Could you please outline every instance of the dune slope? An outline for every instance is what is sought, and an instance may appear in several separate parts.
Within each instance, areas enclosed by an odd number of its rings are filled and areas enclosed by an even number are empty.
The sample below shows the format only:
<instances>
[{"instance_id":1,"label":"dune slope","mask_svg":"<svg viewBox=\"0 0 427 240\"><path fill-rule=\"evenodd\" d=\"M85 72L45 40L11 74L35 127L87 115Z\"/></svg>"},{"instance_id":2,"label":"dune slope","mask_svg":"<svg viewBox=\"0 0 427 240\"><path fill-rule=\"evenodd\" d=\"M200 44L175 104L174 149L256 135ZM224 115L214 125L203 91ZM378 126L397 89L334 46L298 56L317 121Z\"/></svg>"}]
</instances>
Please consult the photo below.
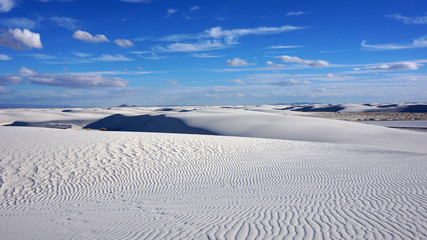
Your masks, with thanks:
<instances>
[{"instance_id":1,"label":"dune slope","mask_svg":"<svg viewBox=\"0 0 427 240\"><path fill-rule=\"evenodd\" d=\"M155 133L86 131L14 127L0 127L0 231L3 239L254 239L368 239L427 239L427 160L425 154L396 151L348 145L253 138Z\"/></svg>"}]
</instances>

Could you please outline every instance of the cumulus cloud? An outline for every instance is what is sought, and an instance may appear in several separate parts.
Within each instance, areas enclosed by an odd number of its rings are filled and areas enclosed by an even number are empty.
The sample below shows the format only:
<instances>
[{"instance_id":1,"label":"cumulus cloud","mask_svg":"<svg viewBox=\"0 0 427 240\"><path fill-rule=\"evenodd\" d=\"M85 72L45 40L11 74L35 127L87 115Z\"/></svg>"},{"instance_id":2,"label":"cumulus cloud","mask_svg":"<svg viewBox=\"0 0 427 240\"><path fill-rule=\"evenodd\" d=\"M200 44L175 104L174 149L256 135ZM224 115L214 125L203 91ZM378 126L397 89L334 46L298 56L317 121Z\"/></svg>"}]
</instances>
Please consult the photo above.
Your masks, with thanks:
<instances>
[{"instance_id":1,"label":"cumulus cloud","mask_svg":"<svg viewBox=\"0 0 427 240\"><path fill-rule=\"evenodd\" d=\"M241 59L238 57L236 58L235 58L231 60L227 60L225 64L228 66L243 66L254 65L251 63L249 63L245 60Z\"/></svg>"},{"instance_id":2,"label":"cumulus cloud","mask_svg":"<svg viewBox=\"0 0 427 240\"><path fill-rule=\"evenodd\" d=\"M1 45L12 48L16 50L22 50L26 48L39 48L39 49L43 48L40 38L40 34L38 33L34 33L27 29L22 30L18 28L14 29L9 29L8 31L2 30L3 34L0 34L0 45Z\"/></svg>"},{"instance_id":3,"label":"cumulus cloud","mask_svg":"<svg viewBox=\"0 0 427 240\"><path fill-rule=\"evenodd\" d=\"M35 84L53 86L67 87L76 88L89 88L112 87L124 87L128 82L120 78L111 77L107 77L97 74L85 73L63 74L52 74L38 73L22 66L18 73L21 75L0 75L0 82L3 82L4 79L13 79L17 85L20 81L25 80L31 84Z\"/></svg>"},{"instance_id":4,"label":"cumulus cloud","mask_svg":"<svg viewBox=\"0 0 427 240\"><path fill-rule=\"evenodd\" d=\"M8 12L16 5L14 0L0 0L0 13L4 12Z\"/></svg>"},{"instance_id":5,"label":"cumulus cloud","mask_svg":"<svg viewBox=\"0 0 427 240\"><path fill-rule=\"evenodd\" d=\"M98 34L94 36L91 34L85 31L78 30L73 34L73 38L84 41L94 43L105 42L109 42L109 41L106 36L102 34Z\"/></svg>"},{"instance_id":6,"label":"cumulus cloud","mask_svg":"<svg viewBox=\"0 0 427 240\"><path fill-rule=\"evenodd\" d=\"M0 54L0 60L3 61L11 60L12 59L8 56L3 54Z\"/></svg>"},{"instance_id":7,"label":"cumulus cloud","mask_svg":"<svg viewBox=\"0 0 427 240\"><path fill-rule=\"evenodd\" d=\"M19 70L19 74L31 76L32 75L37 75L37 73L36 72L26 68L22 66Z\"/></svg>"},{"instance_id":8,"label":"cumulus cloud","mask_svg":"<svg viewBox=\"0 0 427 240\"><path fill-rule=\"evenodd\" d=\"M420 48L427 47L427 41L426 36L424 36L417 39L413 40L412 44L393 44L395 43L387 44L379 44L375 45L367 44L365 40L363 42L362 40L361 46L368 49L379 50L397 50L415 48Z\"/></svg>"},{"instance_id":9,"label":"cumulus cloud","mask_svg":"<svg viewBox=\"0 0 427 240\"><path fill-rule=\"evenodd\" d=\"M421 66L422 66L421 64L414 62L401 62L399 63L387 64L383 64L378 66L368 67L366 67L366 69L379 70L416 70Z\"/></svg>"},{"instance_id":10,"label":"cumulus cloud","mask_svg":"<svg viewBox=\"0 0 427 240\"><path fill-rule=\"evenodd\" d=\"M297 57L293 57L285 55L281 56L279 56L275 58L279 60L288 63L294 63L305 64L311 67L325 67L329 65L329 62L328 62L324 60L305 60Z\"/></svg>"},{"instance_id":11,"label":"cumulus cloud","mask_svg":"<svg viewBox=\"0 0 427 240\"><path fill-rule=\"evenodd\" d=\"M126 48L134 46L134 45L130 40L122 39L116 39L114 42L114 43L123 48Z\"/></svg>"},{"instance_id":12,"label":"cumulus cloud","mask_svg":"<svg viewBox=\"0 0 427 240\"><path fill-rule=\"evenodd\" d=\"M418 17L420 16L415 17L411 17L403 16L402 14L398 13L387 15L385 16L391 18L400 21L406 24L416 24L418 25L423 24L427 24L427 13L426 11L425 16Z\"/></svg>"},{"instance_id":13,"label":"cumulus cloud","mask_svg":"<svg viewBox=\"0 0 427 240\"><path fill-rule=\"evenodd\" d=\"M106 54L104 54L99 57L95 58L91 58L91 60L98 61L110 62L125 61L130 61L133 59L130 59L119 54L115 56Z\"/></svg>"},{"instance_id":14,"label":"cumulus cloud","mask_svg":"<svg viewBox=\"0 0 427 240\"><path fill-rule=\"evenodd\" d=\"M22 30L17 28L16 29L10 30L9 31L13 36L16 40L21 42L25 45L30 48L39 48L39 49L43 48L40 38L40 34L38 33L34 33L26 29Z\"/></svg>"},{"instance_id":15,"label":"cumulus cloud","mask_svg":"<svg viewBox=\"0 0 427 240\"><path fill-rule=\"evenodd\" d=\"M56 25L73 31L77 29L78 28L79 20L75 19L72 18L55 16L56 17L51 17L51 19Z\"/></svg>"}]
</instances>

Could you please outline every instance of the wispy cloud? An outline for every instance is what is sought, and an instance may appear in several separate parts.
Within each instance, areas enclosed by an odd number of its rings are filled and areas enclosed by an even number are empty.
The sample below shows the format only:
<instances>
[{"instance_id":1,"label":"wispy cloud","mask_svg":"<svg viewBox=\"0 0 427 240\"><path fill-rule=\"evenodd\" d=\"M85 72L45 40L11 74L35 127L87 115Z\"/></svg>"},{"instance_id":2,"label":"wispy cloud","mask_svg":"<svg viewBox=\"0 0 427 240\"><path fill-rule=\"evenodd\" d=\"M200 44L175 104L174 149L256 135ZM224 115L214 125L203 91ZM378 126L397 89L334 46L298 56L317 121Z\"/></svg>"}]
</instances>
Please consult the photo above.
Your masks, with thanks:
<instances>
[{"instance_id":1,"label":"wispy cloud","mask_svg":"<svg viewBox=\"0 0 427 240\"><path fill-rule=\"evenodd\" d=\"M292 78L290 79L289 79L273 82L270 84L284 87L299 85L302 84L309 84L310 82L306 80L297 80Z\"/></svg>"},{"instance_id":2,"label":"wispy cloud","mask_svg":"<svg viewBox=\"0 0 427 240\"><path fill-rule=\"evenodd\" d=\"M227 60L225 64L225 65L230 66L245 66L254 65L253 63L249 63L245 60L241 59L238 57L236 58L235 58L231 60Z\"/></svg>"},{"instance_id":3,"label":"wispy cloud","mask_svg":"<svg viewBox=\"0 0 427 240\"><path fill-rule=\"evenodd\" d=\"M275 69L281 69L285 67L285 65L283 64L276 64L270 61L267 61L266 64L268 68Z\"/></svg>"},{"instance_id":4,"label":"wispy cloud","mask_svg":"<svg viewBox=\"0 0 427 240\"><path fill-rule=\"evenodd\" d=\"M237 84L242 85L246 85L246 82L242 81L244 80L238 79L233 79L235 80L231 80L228 82Z\"/></svg>"},{"instance_id":5,"label":"wispy cloud","mask_svg":"<svg viewBox=\"0 0 427 240\"><path fill-rule=\"evenodd\" d=\"M157 46L153 48L154 50L164 52L194 52L207 51L226 48L227 46L220 41L214 40L204 40L206 41L201 41L194 43L175 43L164 46Z\"/></svg>"},{"instance_id":6,"label":"wispy cloud","mask_svg":"<svg viewBox=\"0 0 427 240\"><path fill-rule=\"evenodd\" d=\"M198 53L192 55L195 57L202 58L215 58L220 57L222 56L216 55L212 55L205 53L196 54Z\"/></svg>"},{"instance_id":7,"label":"wispy cloud","mask_svg":"<svg viewBox=\"0 0 427 240\"><path fill-rule=\"evenodd\" d=\"M76 30L76 29L80 27L78 26L80 21L76 19L66 17L62 17L56 16L55 17L51 17L51 19L57 26L65 28L72 31Z\"/></svg>"},{"instance_id":8,"label":"wispy cloud","mask_svg":"<svg viewBox=\"0 0 427 240\"><path fill-rule=\"evenodd\" d=\"M288 49L301 48L305 46L297 45L275 45L268 48L273 49Z\"/></svg>"},{"instance_id":9,"label":"wispy cloud","mask_svg":"<svg viewBox=\"0 0 427 240\"><path fill-rule=\"evenodd\" d=\"M43 54L22 54L20 55L32 57L36 59L42 60L57 59L59 58L51 55Z\"/></svg>"},{"instance_id":10,"label":"wispy cloud","mask_svg":"<svg viewBox=\"0 0 427 240\"><path fill-rule=\"evenodd\" d=\"M135 54L141 58L144 59L155 60L164 59L167 57L157 55L155 52L149 51L132 51L129 53Z\"/></svg>"},{"instance_id":11,"label":"wispy cloud","mask_svg":"<svg viewBox=\"0 0 427 240\"><path fill-rule=\"evenodd\" d=\"M162 41L178 42L165 46L157 46L153 49L158 51L181 52L189 52L206 51L225 48L229 47L234 44L237 44L240 37L251 35L263 35L274 34L301 29L303 27L298 27L286 25L287 26L275 27L264 27L241 29L233 29L229 30L218 27L214 27L204 31L204 32L197 34L180 34L168 35L157 40ZM195 42L186 42L182 43L182 41L189 41L191 40L195 40Z\"/></svg>"},{"instance_id":12,"label":"wispy cloud","mask_svg":"<svg viewBox=\"0 0 427 240\"><path fill-rule=\"evenodd\" d=\"M234 29L228 30L218 26L208 29L201 33L197 34L176 34L163 37L158 40L163 41L170 41L174 42L186 40L215 39L225 39L227 43L236 43L237 39L243 36L252 35L262 35L275 34L289 31L293 31L303 29L303 27L299 27L287 25L286 26L276 27L263 27L240 29Z\"/></svg>"},{"instance_id":13,"label":"wispy cloud","mask_svg":"<svg viewBox=\"0 0 427 240\"><path fill-rule=\"evenodd\" d=\"M123 48L126 48L134 46L134 45L130 40L122 39L118 39L114 41L114 43Z\"/></svg>"},{"instance_id":14,"label":"wispy cloud","mask_svg":"<svg viewBox=\"0 0 427 240\"><path fill-rule=\"evenodd\" d=\"M5 12L9 12L12 8L16 6L16 1L14 0L0 0L0 13Z\"/></svg>"},{"instance_id":15,"label":"wispy cloud","mask_svg":"<svg viewBox=\"0 0 427 240\"><path fill-rule=\"evenodd\" d=\"M0 86L5 86L16 85L20 83L23 79L23 78L15 74L2 74L4 75L0 75Z\"/></svg>"},{"instance_id":16,"label":"wispy cloud","mask_svg":"<svg viewBox=\"0 0 427 240\"><path fill-rule=\"evenodd\" d=\"M165 17L167 17L167 18L172 16L173 14L178 12L178 10L176 9L167 9L167 13L166 13Z\"/></svg>"},{"instance_id":17,"label":"wispy cloud","mask_svg":"<svg viewBox=\"0 0 427 240\"><path fill-rule=\"evenodd\" d=\"M191 12L193 12L198 10L201 8L198 6L191 6L189 10Z\"/></svg>"},{"instance_id":18,"label":"wispy cloud","mask_svg":"<svg viewBox=\"0 0 427 240\"><path fill-rule=\"evenodd\" d=\"M410 44L397 44L393 43L389 44L377 44L375 45L365 43L368 41L362 41L361 46L368 49L379 50L399 50L403 49L420 48L427 47L427 41L426 36L423 36L423 37L413 40L414 41Z\"/></svg>"},{"instance_id":19,"label":"wispy cloud","mask_svg":"<svg viewBox=\"0 0 427 240\"><path fill-rule=\"evenodd\" d=\"M427 13L426 11L425 16L409 17L401 15L403 14L398 13L387 15L385 16L391 18L400 21L406 24L418 24L416 25L423 24L427 24Z\"/></svg>"},{"instance_id":20,"label":"wispy cloud","mask_svg":"<svg viewBox=\"0 0 427 240\"><path fill-rule=\"evenodd\" d=\"M104 54L99 57L95 58L93 58L89 59L94 61L111 62L115 62L128 61L132 61L132 59L130 59L124 56L119 54L115 56L107 54Z\"/></svg>"},{"instance_id":21,"label":"wispy cloud","mask_svg":"<svg viewBox=\"0 0 427 240\"><path fill-rule=\"evenodd\" d=\"M0 25L4 26L8 28L16 28L33 29L39 27L41 19L37 19L21 18L2 18L4 19L0 19Z\"/></svg>"},{"instance_id":22,"label":"wispy cloud","mask_svg":"<svg viewBox=\"0 0 427 240\"><path fill-rule=\"evenodd\" d=\"M93 74L53 74L39 73L21 66L21 68L19 71L19 75L0 75L0 79L7 78L9 79L14 78L17 84L24 80L31 84L45 85L52 86L66 87L77 88L92 88L115 87L123 87L127 85L127 81L119 78L111 77L106 77L101 75Z\"/></svg>"},{"instance_id":23,"label":"wispy cloud","mask_svg":"<svg viewBox=\"0 0 427 240\"><path fill-rule=\"evenodd\" d=\"M77 56L80 57L87 57L91 56L91 54L79 52L72 52L72 54Z\"/></svg>"},{"instance_id":24,"label":"wispy cloud","mask_svg":"<svg viewBox=\"0 0 427 240\"><path fill-rule=\"evenodd\" d=\"M324 60L305 60L297 57L293 57L285 55L281 56L276 57L276 59L288 63L294 63L305 64L311 67L325 67L330 65L329 62L328 62Z\"/></svg>"},{"instance_id":25,"label":"wispy cloud","mask_svg":"<svg viewBox=\"0 0 427 240\"><path fill-rule=\"evenodd\" d=\"M7 31L3 29L3 30L0 29L0 33L2 30L4 32L0 34L0 45L1 45L12 48L16 50L23 50L26 48L30 49L32 48L36 48L40 49L43 48L40 38L40 34L38 33L34 33L27 29L22 30L18 28L14 28L16 29L10 29Z\"/></svg>"},{"instance_id":26,"label":"wispy cloud","mask_svg":"<svg viewBox=\"0 0 427 240\"><path fill-rule=\"evenodd\" d=\"M366 69L379 70L385 70L383 71L390 70L417 70L420 66L424 66L423 65L415 62L401 62L399 63L387 64L377 65L379 66L366 67Z\"/></svg>"},{"instance_id":27,"label":"wispy cloud","mask_svg":"<svg viewBox=\"0 0 427 240\"><path fill-rule=\"evenodd\" d=\"M83 41L94 43L106 42L110 42L109 41L106 36L102 34L98 34L94 36L91 34L85 31L78 30L73 34L73 38Z\"/></svg>"},{"instance_id":28,"label":"wispy cloud","mask_svg":"<svg viewBox=\"0 0 427 240\"><path fill-rule=\"evenodd\" d=\"M286 16L298 16L306 14L308 14L308 12L302 11L291 11L287 13Z\"/></svg>"},{"instance_id":29,"label":"wispy cloud","mask_svg":"<svg viewBox=\"0 0 427 240\"><path fill-rule=\"evenodd\" d=\"M3 54L0 54L0 60L3 61L11 60L12 59L8 56Z\"/></svg>"}]
</instances>

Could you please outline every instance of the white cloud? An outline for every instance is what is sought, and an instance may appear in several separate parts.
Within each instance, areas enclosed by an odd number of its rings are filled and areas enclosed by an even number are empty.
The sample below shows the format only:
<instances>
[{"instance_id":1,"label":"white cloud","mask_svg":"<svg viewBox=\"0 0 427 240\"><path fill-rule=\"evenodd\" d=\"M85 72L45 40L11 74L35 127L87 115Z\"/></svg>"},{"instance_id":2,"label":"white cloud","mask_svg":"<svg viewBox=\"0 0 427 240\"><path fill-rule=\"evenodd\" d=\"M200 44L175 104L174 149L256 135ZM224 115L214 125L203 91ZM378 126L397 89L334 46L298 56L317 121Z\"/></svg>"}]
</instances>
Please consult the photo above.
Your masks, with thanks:
<instances>
[{"instance_id":1,"label":"white cloud","mask_svg":"<svg viewBox=\"0 0 427 240\"><path fill-rule=\"evenodd\" d=\"M58 59L57 57L49 55L43 54L21 54L24 56L28 56L32 57L36 59L42 60L57 59Z\"/></svg>"},{"instance_id":2,"label":"white cloud","mask_svg":"<svg viewBox=\"0 0 427 240\"><path fill-rule=\"evenodd\" d=\"M73 52L71 53L79 57L88 57L92 55L90 54L80 52Z\"/></svg>"},{"instance_id":3,"label":"white cloud","mask_svg":"<svg viewBox=\"0 0 427 240\"><path fill-rule=\"evenodd\" d=\"M105 54L99 57L95 58L91 58L91 60L98 61L110 62L125 61L132 61L132 59L130 59L119 54L115 56L111 55Z\"/></svg>"},{"instance_id":4,"label":"white cloud","mask_svg":"<svg viewBox=\"0 0 427 240\"><path fill-rule=\"evenodd\" d=\"M4 75L0 75L0 86L16 85L20 83L22 81L22 77L19 76L15 74L6 74Z\"/></svg>"},{"instance_id":5,"label":"white cloud","mask_svg":"<svg viewBox=\"0 0 427 240\"><path fill-rule=\"evenodd\" d=\"M211 37L214 38L223 38L225 39L227 43L237 43L237 39L242 36L251 35L260 35L275 34L283 32L297 30L297 29L301 29L301 27L297 27L286 25L287 26L277 27L261 27L255 28L241 29L225 30L220 27L215 27L205 31L205 36Z\"/></svg>"},{"instance_id":6,"label":"white cloud","mask_svg":"<svg viewBox=\"0 0 427 240\"><path fill-rule=\"evenodd\" d=\"M124 87L128 82L122 79L118 78L111 77L107 77L97 74L86 73L74 74L49 74L39 73L21 66L21 69L19 70L20 76L16 75L11 75L16 78L17 83L24 79L28 81L29 83L34 84L53 86L67 87L78 88L87 88L110 87ZM4 78L7 76L10 78L10 75L5 75L0 75L0 79Z\"/></svg>"},{"instance_id":7,"label":"white cloud","mask_svg":"<svg viewBox=\"0 0 427 240\"><path fill-rule=\"evenodd\" d=\"M236 80L231 80L228 82L237 84L242 85L246 85L246 82L242 81L244 80L238 79L234 79Z\"/></svg>"},{"instance_id":8,"label":"white cloud","mask_svg":"<svg viewBox=\"0 0 427 240\"><path fill-rule=\"evenodd\" d=\"M287 49L300 48L304 46L296 45L275 45L268 48L273 49Z\"/></svg>"},{"instance_id":9,"label":"white cloud","mask_svg":"<svg viewBox=\"0 0 427 240\"><path fill-rule=\"evenodd\" d=\"M205 40L207 41L202 41L195 43L176 43L170 44L165 47L158 46L154 48L156 50L166 52L191 52L206 51L225 48L228 47L222 43L223 42L212 40Z\"/></svg>"},{"instance_id":10,"label":"white cloud","mask_svg":"<svg viewBox=\"0 0 427 240\"><path fill-rule=\"evenodd\" d=\"M308 13L309 12L299 11L292 11L290 12L289 12L285 15L288 16L298 16L303 15Z\"/></svg>"},{"instance_id":11,"label":"white cloud","mask_svg":"<svg viewBox=\"0 0 427 240\"><path fill-rule=\"evenodd\" d=\"M200 9L199 6L191 6L189 10L191 12L195 11Z\"/></svg>"},{"instance_id":12,"label":"white cloud","mask_svg":"<svg viewBox=\"0 0 427 240\"><path fill-rule=\"evenodd\" d=\"M420 66L424 66L423 65L415 62L401 62L399 63L387 64L383 64L378 66L368 67L366 67L366 69L379 70L417 70Z\"/></svg>"},{"instance_id":13,"label":"white cloud","mask_svg":"<svg viewBox=\"0 0 427 240\"><path fill-rule=\"evenodd\" d=\"M307 84L310 83L309 81L305 80L302 81L294 79L291 78L291 79L284 80L273 82L272 85L282 86L286 87L287 86L291 86L303 84Z\"/></svg>"},{"instance_id":14,"label":"white cloud","mask_svg":"<svg viewBox=\"0 0 427 240\"><path fill-rule=\"evenodd\" d=\"M30 75L28 76L33 75L37 75L37 74L36 72L26 68L22 66L19 70L19 73L23 75Z\"/></svg>"},{"instance_id":15,"label":"white cloud","mask_svg":"<svg viewBox=\"0 0 427 240\"><path fill-rule=\"evenodd\" d=\"M161 41L165 41L178 42L164 47L160 46L155 47L154 49L160 51L186 52L191 51L206 51L210 50L226 48L238 43L239 37L250 35L260 35L275 34L283 32L297 30L303 27L297 27L286 25L288 26L274 27L263 27L243 29L237 29L227 30L220 27L214 27L204 31L204 32L197 34L176 34L163 37L157 40ZM196 40L196 42L185 43L181 43L178 41L187 41L190 40Z\"/></svg>"},{"instance_id":16,"label":"white cloud","mask_svg":"<svg viewBox=\"0 0 427 240\"><path fill-rule=\"evenodd\" d=\"M65 28L69 30L76 30L78 27L79 20L71 18L63 17L55 16L57 17L52 17L51 20L58 26Z\"/></svg>"},{"instance_id":17,"label":"white cloud","mask_svg":"<svg viewBox=\"0 0 427 240\"><path fill-rule=\"evenodd\" d=\"M166 17L169 17L175 13L179 11L176 9L167 9L167 12Z\"/></svg>"},{"instance_id":18,"label":"white cloud","mask_svg":"<svg viewBox=\"0 0 427 240\"><path fill-rule=\"evenodd\" d=\"M204 53L200 53L202 54L193 54L194 57L203 58L215 58L220 57L222 56L216 55L212 55Z\"/></svg>"},{"instance_id":19,"label":"white cloud","mask_svg":"<svg viewBox=\"0 0 427 240\"><path fill-rule=\"evenodd\" d=\"M16 50L22 50L26 48L39 48L39 49L43 48L42 44L40 40L40 34L38 33L34 33L27 29L22 30L17 28L15 29L9 29L8 31L2 30L0 30L4 33L0 34L0 45L1 45L12 48Z\"/></svg>"},{"instance_id":20,"label":"white cloud","mask_svg":"<svg viewBox=\"0 0 427 240\"><path fill-rule=\"evenodd\" d=\"M43 48L40 38L40 34L38 33L34 33L26 29L22 30L17 28L16 29L10 30L9 31L13 36L16 40L22 42L22 43L30 48L39 48L39 49Z\"/></svg>"},{"instance_id":21,"label":"white cloud","mask_svg":"<svg viewBox=\"0 0 427 240\"><path fill-rule=\"evenodd\" d=\"M305 64L311 67L325 67L331 64L324 60L305 60L297 57L293 57L285 55L282 56L279 56L275 58L279 60L288 63L294 63Z\"/></svg>"},{"instance_id":22,"label":"white cloud","mask_svg":"<svg viewBox=\"0 0 427 240\"><path fill-rule=\"evenodd\" d=\"M395 43L389 44L382 44L372 45L366 44L366 40L362 41L361 46L365 48L376 50L399 50L403 49L420 48L427 47L427 41L426 36L424 36L417 39L413 40L412 44L400 45L402 44L393 44Z\"/></svg>"},{"instance_id":23,"label":"white cloud","mask_svg":"<svg viewBox=\"0 0 427 240\"><path fill-rule=\"evenodd\" d=\"M280 69L285 67L285 65L283 64L276 64L270 61L267 61L266 64L268 68L275 69Z\"/></svg>"},{"instance_id":24,"label":"white cloud","mask_svg":"<svg viewBox=\"0 0 427 240\"><path fill-rule=\"evenodd\" d=\"M11 60L12 59L8 56L3 54L0 54L0 60L3 61Z\"/></svg>"},{"instance_id":25,"label":"white cloud","mask_svg":"<svg viewBox=\"0 0 427 240\"><path fill-rule=\"evenodd\" d=\"M398 13L393 14L387 15L385 16L391 18L401 21L406 24L427 24L427 12L425 16L418 17L420 16L414 17L407 17L402 15Z\"/></svg>"},{"instance_id":26,"label":"white cloud","mask_svg":"<svg viewBox=\"0 0 427 240\"><path fill-rule=\"evenodd\" d=\"M226 40L229 43L235 43L239 37L250 35L262 35L282 33L282 32L298 30L304 27L298 27L287 25L286 26L276 27L264 27L241 29L230 29L232 30L223 29L219 26L208 29L201 33L197 34L176 34L163 37L158 40L163 41L171 41L173 42L187 40L196 40L212 38L217 39L221 38Z\"/></svg>"},{"instance_id":27,"label":"white cloud","mask_svg":"<svg viewBox=\"0 0 427 240\"><path fill-rule=\"evenodd\" d=\"M166 79L165 81L170 84L173 85L178 85L179 83L180 82L176 79Z\"/></svg>"},{"instance_id":28,"label":"white cloud","mask_svg":"<svg viewBox=\"0 0 427 240\"><path fill-rule=\"evenodd\" d=\"M14 0L0 0L0 13L4 12L8 12L16 5Z\"/></svg>"},{"instance_id":29,"label":"white cloud","mask_svg":"<svg viewBox=\"0 0 427 240\"><path fill-rule=\"evenodd\" d=\"M33 29L39 26L41 21L40 19L36 20L27 18L9 18L5 19L0 19L0 25L2 25L9 28L20 28Z\"/></svg>"},{"instance_id":30,"label":"white cloud","mask_svg":"<svg viewBox=\"0 0 427 240\"><path fill-rule=\"evenodd\" d=\"M94 36L89 33L85 31L78 30L73 34L73 38L84 41L94 43L105 42L109 42L109 41L105 35L99 34L98 34Z\"/></svg>"},{"instance_id":31,"label":"white cloud","mask_svg":"<svg viewBox=\"0 0 427 240\"><path fill-rule=\"evenodd\" d=\"M241 59L238 57L236 58L235 58L231 60L227 60L225 64L228 66L243 66L254 65L251 63L249 63L245 60Z\"/></svg>"},{"instance_id":32,"label":"white cloud","mask_svg":"<svg viewBox=\"0 0 427 240\"><path fill-rule=\"evenodd\" d=\"M123 48L126 48L134 46L134 45L130 40L122 39L117 39L113 42L115 43L119 46Z\"/></svg>"},{"instance_id":33,"label":"white cloud","mask_svg":"<svg viewBox=\"0 0 427 240\"><path fill-rule=\"evenodd\" d=\"M141 58L143 59L156 60L162 59L166 58L163 56L158 56L155 52L147 51L131 51L130 53L136 54L137 55Z\"/></svg>"}]
</instances>

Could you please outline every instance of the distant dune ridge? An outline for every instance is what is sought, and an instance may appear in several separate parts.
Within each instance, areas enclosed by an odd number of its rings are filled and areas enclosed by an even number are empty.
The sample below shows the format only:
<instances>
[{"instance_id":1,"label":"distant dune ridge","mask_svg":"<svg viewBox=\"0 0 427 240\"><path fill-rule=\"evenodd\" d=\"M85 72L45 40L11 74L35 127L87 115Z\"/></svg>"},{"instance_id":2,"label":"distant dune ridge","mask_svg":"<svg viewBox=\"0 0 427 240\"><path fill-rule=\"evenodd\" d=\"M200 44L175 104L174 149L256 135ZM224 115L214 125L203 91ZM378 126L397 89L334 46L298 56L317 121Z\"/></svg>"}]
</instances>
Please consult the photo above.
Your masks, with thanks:
<instances>
[{"instance_id":1,"label":"distant dune ridge","mask_svg":"<svg viewBox=\"0 0 427 240\"><path fill-rule=\"evenodd\" d=\"M0 124L9 126L0 126L0 223L0 236L5 239L294 239L427 239L427 211L426 202L427 182L427 133L388 128L360 123L313 117L318 113L292 111L296 106L267 106L187 107L149 108L139 107L52 109L0 109ZM343 114L357 110L362 113L375 109L413 109L422 104L354 104L340 105ZM338 106L311 105L304 107L326 108ZM417 127L423 127L423 121L416 121ZM410 123L400 122L396 126L406 126ZM100 128L108 131L93 131Z\"/></svg>"}]
</instances>

